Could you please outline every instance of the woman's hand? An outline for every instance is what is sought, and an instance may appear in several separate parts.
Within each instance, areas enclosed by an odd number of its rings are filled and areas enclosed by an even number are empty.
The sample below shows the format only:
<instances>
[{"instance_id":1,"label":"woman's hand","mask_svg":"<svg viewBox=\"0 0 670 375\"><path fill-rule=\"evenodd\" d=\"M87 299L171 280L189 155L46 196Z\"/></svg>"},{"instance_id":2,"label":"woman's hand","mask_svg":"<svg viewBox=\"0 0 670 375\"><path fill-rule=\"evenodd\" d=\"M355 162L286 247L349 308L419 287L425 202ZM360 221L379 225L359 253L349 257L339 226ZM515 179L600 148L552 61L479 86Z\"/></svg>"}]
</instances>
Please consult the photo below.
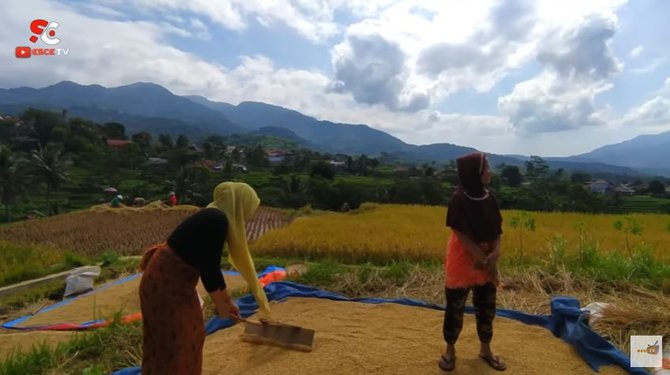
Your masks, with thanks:
<instances>
[{"instance_id":1,"label":"woman's hand","mask_svg":"<svg viewBox=\"0 0 670 375\"><path fill-rule=\"evenodd\" d=\"M494 245L493 251L488 254L484 262L485 265L487 270L491 270L497 268L497 264L501 253L500 243L501 245L500 239L499 238L498 240L496 240Z\"/></svg>"},{"instance_id":2,"label":"woman's hand","mask_svg":"<svg viewBox=\"0 0 670 375\"><path fill-rule=\"evenodd\" d=\"M485 262L485 270L488 274L490 276L491 280L494 284L498 284L498 269L497 265L500 253L498 248L487 256Z\"/></svg>"},{"instance_id":3,"label":"woman's hand","mask_svg":"<svg viewBox=\"0 0 670 375\"><path fill-rule=\"evenodd\" d=\"M237 320L241 319L239 307L235 304L232 298L230 297L225 289L212 292L210 294L215 305L218 316L224 319L229 317Z\"/></svg>"},{"instance_id":4,"label":"woman's hand","mask_svg":"<svg viewBox=\"0 0 670 375\"><path fill-rule=\"evenodd\" d=\"M476 257L474 258L473 267L477 270L478 270L482 271L487 269L487 259L489 259L485 256L483 255L480 257Z\"/></svg>"},{"instance_id":5,"label":"woman's hand","mask_svg":"<svg viewBox=\"0 0 670 375\"><path fill-rule=\"evenodd\" d=\"M223 302L221 312L217 306L217 313L220 318L224 319L229 317L237 320L241 320L239 307L236 305L232 299L228 299L224 304Z\"/></svg>"},{"instance_id":6,"label":"woman's hand","mask_svg":"<svg viewBox=\"0 0 670 375\"><path fill-rule=\"evenodd\" d=\"M496 266L498 261L499 255L500 255L498 251L495 251L487 255L483 263L488 267L492 266Z\"/></svg>"},{"instance_id":7,"label":"woman's hand","mask_svg":"<svg viewBox=\"0 0 670 375\"><path fill-rule=\"evenodd\" d=\"M486 256L482 248L465 234L458 231L453 231L457 236L459 240L465 247L473 258L474 267L480 269L477 267L483 267L486 259Z\"/></svg>"}]
</instances>

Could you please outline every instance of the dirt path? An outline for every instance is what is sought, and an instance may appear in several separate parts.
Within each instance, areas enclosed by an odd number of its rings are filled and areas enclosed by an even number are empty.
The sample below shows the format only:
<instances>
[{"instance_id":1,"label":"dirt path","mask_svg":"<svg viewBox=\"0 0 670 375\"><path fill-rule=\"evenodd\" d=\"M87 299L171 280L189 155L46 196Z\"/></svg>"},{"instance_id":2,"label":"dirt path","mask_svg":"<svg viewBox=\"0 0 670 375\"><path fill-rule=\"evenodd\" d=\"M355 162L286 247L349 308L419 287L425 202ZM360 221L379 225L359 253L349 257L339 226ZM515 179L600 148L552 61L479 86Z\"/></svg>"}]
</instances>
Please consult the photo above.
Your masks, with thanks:
<instances>
[{"instance_id":1,"label":"dirt path","mask_svg":"<svg viewBox=\"0 0 670 375\"><path fill-rule=\"evenodd\" d=\"M444 348L441 329L443 312L392 304L377 305L306 298L290 298L284 302L271 305L274 318L286 323L299 325L316 330L315 349L308 353L289 350L271 346L246 343L238 339L244 328L240 325L212 334L206 338L203 374L353 374L441 374L436 362ZM546 329L498 317L495 322L494 348L508 363L508 374L589 374L593 373L571 346L556 338ZM466 314L463 333L458 344L458 358L454 374L481 374L496 373L477 357L478 345L473 315ZM615 367L601 368L601 374L624 374L627 372Z\"/></svg>"}]
</instances>

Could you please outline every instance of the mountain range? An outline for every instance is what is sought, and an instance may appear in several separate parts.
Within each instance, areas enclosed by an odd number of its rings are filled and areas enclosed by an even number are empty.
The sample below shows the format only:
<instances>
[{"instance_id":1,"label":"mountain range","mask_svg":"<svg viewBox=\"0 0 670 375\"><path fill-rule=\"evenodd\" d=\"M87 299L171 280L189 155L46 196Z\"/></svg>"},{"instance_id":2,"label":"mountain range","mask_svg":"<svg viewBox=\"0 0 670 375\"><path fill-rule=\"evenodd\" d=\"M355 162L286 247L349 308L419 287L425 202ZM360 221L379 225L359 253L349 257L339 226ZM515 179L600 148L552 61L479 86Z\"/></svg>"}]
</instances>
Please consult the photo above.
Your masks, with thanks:
<instances>
[{"instance_id":1,"label":"mountain range","mask_svg":"<svg viewBox=\"0 0 670 375\"><path fill-rule=\"evenodd\" d=\"M145 131L155 134L166 133L175 135L183 133L195 138L211 134L260 133L285 138L320 152L377 155L384 153L404 161L443 163L476 149L448 143L424 145L410 145L389 134L362 124L345 124L319 120L290 109L264 103L246 101L237 105L209 100L201 96L178 96L158 84L140 82L123 86L108 88L98 85L81 85L67 80L54 85L38 89L26 87L0 89L0 113L17 115L28 107L55 110L67 109L69 115L79 116L103 123L115 121L124 124L129 133ZM604 146L586 154L559 158L545 158L551 167L598 173L637 175L642 174L656 174L670 176L670 169L667 165L670 155L670 131L656 135L643 135L622 143ZM489 154L493 164L523 165L527 157L519 155L503 155Z\"/></svg>"},{"instance_id":2,"label":"mountain range","mask_svg":"<svg viewBox=\"0 0 670 375\"><path fill-rule=\"evenodd\" d=\"M632 168L637 170L644 174L655 175L670 176L670 130L659 134L649 135L640 135L630 140L615 144L603 146L592 151L575 157L584 160L596 160L611 164Z\"/></svg>"}]
</instances>

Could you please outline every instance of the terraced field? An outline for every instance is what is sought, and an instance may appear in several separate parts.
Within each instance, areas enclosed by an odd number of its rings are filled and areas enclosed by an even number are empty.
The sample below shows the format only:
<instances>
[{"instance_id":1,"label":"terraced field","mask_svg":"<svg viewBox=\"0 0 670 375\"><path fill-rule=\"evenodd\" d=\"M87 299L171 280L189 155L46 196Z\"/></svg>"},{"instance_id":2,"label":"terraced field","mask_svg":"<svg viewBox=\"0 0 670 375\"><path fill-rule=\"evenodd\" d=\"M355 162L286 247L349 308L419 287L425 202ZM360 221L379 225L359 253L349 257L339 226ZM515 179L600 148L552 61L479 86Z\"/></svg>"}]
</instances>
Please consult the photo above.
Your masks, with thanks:
<instances>
[{"instance_id":1,"label":"terraced field","mask_svg":"<svg viewBox=\"0 0 670 375\"><path fill-rule=\"evenodd\" d=\"M175 208L164 208L150 207L141 209L135 208L110 209L102 206L97 206L90 210L77 212L36 220L22 222L0 227L0 239L17 244L38 246L72 251L80 255L95 256L111 250L124 255L138 255L150 244L164 240L179 223L198 209L194 206L179 206ZM266 207L259 207L254 218L248 224L248 237L252 242L268 231L286 225L291 221L291 217L277 210Z\"/></svg>"},{"instance_id":2,"label":"terraced field","mask_svg":"<svg viewBox=\"0 0 670 375\"><path fill-rule=\"evenodd\" d=\"M658 198L646 196L635 196L633 197L628 197L624 198L622 204L617 211L621 212L653 213L670 213L670 199Z\"/></svg>"}]
</instances>

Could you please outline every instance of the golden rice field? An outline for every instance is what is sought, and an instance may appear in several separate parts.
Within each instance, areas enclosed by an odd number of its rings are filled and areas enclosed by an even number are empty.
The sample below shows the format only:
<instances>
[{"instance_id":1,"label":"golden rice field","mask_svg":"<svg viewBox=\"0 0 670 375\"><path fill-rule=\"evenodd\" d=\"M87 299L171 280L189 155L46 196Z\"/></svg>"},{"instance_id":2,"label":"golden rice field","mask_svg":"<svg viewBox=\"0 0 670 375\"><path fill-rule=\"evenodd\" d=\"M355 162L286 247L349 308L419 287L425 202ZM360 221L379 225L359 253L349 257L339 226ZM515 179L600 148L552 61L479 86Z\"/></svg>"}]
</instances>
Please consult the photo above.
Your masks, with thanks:
<instances>
[{"instance_id":1,"label":"golden rice field","mask_svg":"<svg viewBox=\"0 0 670 375\"><path fill-rule=\"evenodd\" d=\"M127 207L111 209L108 205L93 206L90 210L65 214L42 219L21 222L0 227L0 240L22 245L36 245L42 248L53 248L87 256L95 256L111 251L126 255L139 255L148 245L164 240L179 223L196 211L198 207L185 205L169 208L154 206L139 208ZM266 231L286 225L292 219L287 215L268 207L260 207L253 218L248 224L248 238L254 240Z\"/></svg>"},{"instance_id":2,"label":"golden rice field","mask_svg":"<svg viewBox=\"0 0 670 375\"><path fill-rule=\"evenodd\" d=\"M445 225L447 208L424 206L396 205L377 205L365 204L358 212L342 213L326 213L315 216L306 216L298 218L289 226L266 234L252 245L253 253L260 255L330 257L353 262L366 261L379 261L395 259L418 260L442 260L450 231ZM599 251L626 251L624 233L615 230L614 222L623 216L553 213L528 213L535 219L535 231L523 231L523 241L524 253L531 258L545 258L548 254L549 242L558 234L565 239L567 253L578 251L580 234L575 226L579 221L584 223L584 237L589 237L598 244ZM631 247L645 244L651 248L653 254L661 259L670 259L670 233L668 226L670 215L641 214L632 216L643 228L642 236L630 236ZM516 253L519 241L519 229L513 229L510 225L513 217L521 215L519 211L503 211L503 251Z\"/></svg>"},{"instance_id":3,"label":"golden rice field","mask_svg":"<svg viewBox=\"0 0 670 375\"><path fill-rule=\"evenodd\" d=\"M255 255L329 257L345 261L426 260L442 260L446 243L450 232L445 226L446 208L431 206L365 204L360 210L347 213L322 213L293 218L275 209L261 207L254 218L248 225L248 238L253 241L251 248ZM65 250L92 257L111 250L126 255L138 255L147 245L163 240L180 222L198 208L192 206L111 209L103 206L96 206L89 210L18 223L0 227L0 239L13 243ZM535 221L535 231L523 231L524 252L528 257L543 258L547 256L550 241L559 234L565 241L567 253L577 251L580 235L575 225L580 222L584 223L584 235L597 243L600 252L620 251L626 253L624 233L615 230L614 222L623 216L552 213L528 213ZM631 246L647 245L657 258L670 260L670 215L640 214L631 216L644 228L640 236L630 236ZM503 251L516 254L519 241L519 231L510 226L513 217L521 215L519 211L503 211L504 222Z\"/></svg>"}]
</instances>

